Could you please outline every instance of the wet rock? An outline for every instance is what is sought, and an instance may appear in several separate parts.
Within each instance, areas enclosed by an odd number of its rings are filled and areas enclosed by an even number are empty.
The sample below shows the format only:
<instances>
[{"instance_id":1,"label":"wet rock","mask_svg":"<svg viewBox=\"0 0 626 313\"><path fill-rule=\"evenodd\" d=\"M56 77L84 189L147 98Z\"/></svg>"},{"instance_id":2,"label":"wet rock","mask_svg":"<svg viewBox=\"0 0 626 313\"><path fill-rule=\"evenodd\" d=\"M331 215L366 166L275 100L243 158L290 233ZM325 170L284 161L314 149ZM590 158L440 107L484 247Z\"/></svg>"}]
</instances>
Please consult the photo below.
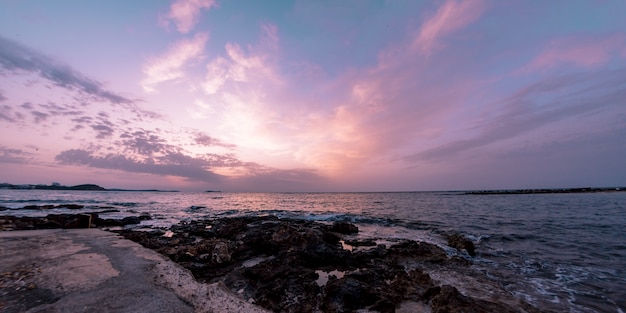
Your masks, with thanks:
<instances>
[{"instance_id":1,"label":"wet rock","mask_svg":"<svg viewBox=\"0 0 626 313\"><path fill-rule=\"evenodd\" d=\"M139 224L141 223L141 219L138 217L134 216L130 216L128 217L124 217L121 221L122 225L128 225Z\"/></svg>"},{"instance_id":2,"label":"wet rock","mask_svg":"<svg viewBox=\"0 0 626 313\"><path fill-rule=\"evenodd\" d=\"M69 204L63 204L55 207L56 208L64 208L72 210L76 210L84 208L84 206L83 205Z\"/></svg>"},{"instance_id":3,"label":"wet rock","mask_svg":"<svg viewBox=\"0 0 626 313\"><path fill-rule=\"evenodd\" d=\"M460 234L453 234L447 236L447 240L448 246L449 246L458 250L465 250L470 256L474 256L476 255L475 251L475 247L472 241Z\"/></svg>"},{"instance_id":4,"label":"wet rock","mask_svg":"<svg viewBox=\"0 0 626 313\"><path fill-rule=\"evenodd\" d=\"M353 234L358 233L358 227L355 225L351 223L345 222L334 222L331 229L333 231L342 234Z\"/></svg>"},{"instance_id":5,"label":"wet rock","mask_svg":"<svg viewBox=\"0 0 626 313\"><path fill-rule=\"evenodd\" d=\"M144 212L140 214L138 218L142 221L147 220L152 220L152 218L150 214L146 212Z\"/></svg>"},{"instance_id":6,"label":"wet rock","mask_svg":"<svg viewBox=\"0 0 626 313\"><path fill-rule=\"evenodd\" d=\"M413 301L432 306L433 312L509 312L510 306L464 296L451 286L438 286L431 278L426 269L433 268L440 270L465 270L471 262L461 262L449 257L442 248L429 243L401 240L367 249L344 250L339 241L349 242L339 230L352 234L355 228L347 226L328 225L309 221L282 219L271 217L241 217L189 222L170 227L170 237L163 236L163 232L143 232L128 230L119 231L124 236L161 253L190 270L199 281L208 283L221 282L240 296L275 312L350 312L362 310L381 312L394 312L403 301ZM351 238L357 244L371 246L375 241ZM319 280L324 272L328 280Z\"/></svg>"},{"instance_id":7,"label":"wet rock","mask_svg":"<svg viewBox=\"0 0 626 313\"><path fill-rule=\"evenodd\" d=\"M228 244L224 242L217 242L214 247L211 256L211 261L214 263L218 264L222 264L229 263L231 260L231 255L229 251Z\"/></svg>"},{"instance_id":8,"label":"wet rock","mask_svg":"<svg viewBox=\"0 0 626 313\"><path fill-rule=\"evenodd\" d=\"M377 244L375 240L367 239L363 240L363 239L359 240L345 240L344 242L349 245L351 246L358 247L366 247L377 246Z\"/></svg>"},{"instance_id":9,"label":"wet rock","mask_svg":"<svg viewBox=\"0 0 626 313\"><path fill-rule=\"evenodd\" d=\"M325 296L321 307L324 312L347 312L370 306L381 300L379 294L369 285L351 277L340 279L330 279L325 288Z\"/></svg>"},{"instance_id":10,"label":"wet rock","mask_svg":"<svg viewBox=\"0 0 626 313\"><path fill-rule=\"evenodd\" d=\"M98 215L94 213L95 214L48 214L46 217L47 223L44 223L40 226L52 228L56 228L57 227L50 227L58 225L60 229L61 228L65 228L69 229L74 228L88 228L92 226L92 223L98 219Z\"/></svg>"},{"instance_id":11,"label":"wet rock","mask_svg":"<svg viewBox=\"0 0 626 313\"><path fill-rule=\"evenodd\" d=\"M507 305L473 298L462 295L455 287L449 285L445 285L440 288L438 293L431 299L432 313L457 313L466 312L468 313L477 312L475 313L488 312L514 313L519 311L512 308Z\"/></svg>"}]
</instances>

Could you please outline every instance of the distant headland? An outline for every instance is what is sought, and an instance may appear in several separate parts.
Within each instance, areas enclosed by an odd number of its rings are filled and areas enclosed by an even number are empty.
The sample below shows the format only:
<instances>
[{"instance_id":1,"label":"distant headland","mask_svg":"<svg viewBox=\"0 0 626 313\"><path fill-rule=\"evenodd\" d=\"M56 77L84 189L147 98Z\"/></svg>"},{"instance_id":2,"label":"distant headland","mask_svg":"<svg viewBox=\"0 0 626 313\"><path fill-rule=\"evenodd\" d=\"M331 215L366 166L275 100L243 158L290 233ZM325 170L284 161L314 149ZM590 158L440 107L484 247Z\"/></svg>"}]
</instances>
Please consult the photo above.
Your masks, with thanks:
<instances>
[{"instance_id":1,"label":"distant headland","mask_svg":"<svg viewBox=\"0 0 626 313\"><path fill-rule=\"evenodd\" d=\"M100 186L95 184L83 184L72 186L65 186L58 183L52 183L51 185L35 184L24 184L18 185L6 183L0 183L0 189L25 190L51 190L86 191L113 191L136 192L179 192L176 190L168 190L146 189L142 190L124 189L115 188L109 189Z\"/></svg>"}]
</instances>

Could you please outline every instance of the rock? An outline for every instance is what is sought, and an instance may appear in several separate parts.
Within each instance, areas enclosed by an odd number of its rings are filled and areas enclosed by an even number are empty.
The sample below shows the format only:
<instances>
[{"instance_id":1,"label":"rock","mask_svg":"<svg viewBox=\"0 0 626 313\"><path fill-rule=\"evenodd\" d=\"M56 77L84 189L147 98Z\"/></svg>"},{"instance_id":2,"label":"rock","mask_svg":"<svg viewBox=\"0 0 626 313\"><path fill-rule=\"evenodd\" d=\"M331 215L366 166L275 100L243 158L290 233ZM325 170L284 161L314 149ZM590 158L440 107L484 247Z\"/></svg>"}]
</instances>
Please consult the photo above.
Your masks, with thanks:
<instances>
[{"instance_id":1,"label":"rock","mask_svg":"<svg viewBox=\"0 0 626 313\"><path fill-rule=\"evenodd\" d=\"M372 287L356 279L348 277L343 279L333 279L328 282L324 290L324 297L321 308L325 312L348 312L367 307L372 305L379 301L380 297Z\"/></svg>"},{"instance_id":2,"label":"rock","mask_svg":"<svg viewBox=\"0 0 626 313\"><path fill-rule=\"evenodd\" d=\"M331 229L333 231L342 234L351 234L358 233L358 228L356 225L346 222L334 222Z\"/></svg>"},{"instance_id":3,"label":"rock","mask_svg":"<svg viewBox=\"0 0 626 313\"><path fill-rule=\"evenodd\" d=\"M475 251L475 247L472 241L459 234L453 234L447 236L447 240L448 246L452 247L460 251L461 250L466 250L466 251L470 256L474 256L476 255Z\"/></svg>"},{"instance_id":4,"label":"rock","mask_svg":"<svg viewBox=\"0 0 626 313\"><path fill-rule=\"evenodd\" d=\"M46 228L58 228L53 226L59 226L59 228L89 228L95 220L99 219L98 218L97 214L48 214L45 219L48 220L40 225Z\"/></svg>"},{"instance_id":5,"label":"rock","mask_svg":"<svg viewBox=\"0 0 626 313\"><path fill-rule=\"evenodd\" d=\"M231 260L231 255L229 251L228 244L224 242L217 242L214 247L213 250L211 257L211 261L214 263L218 264L222 264L229 263Z\"/></svg>"},{"instance_id":6,"label":"rock","mask_svg":"<svg viewBox=\"0 0 626 313\"><path fill-rule=\"evenodd\" d=\"M138 218L140 218L138 219L142 221L145 220L152 220L152 218L150 214L146 212L144 212L140 214Z\"/></svg>"},{"instance_id":7,"label":"rock","mask_svg":"<svg viewBox=\"0 0 626 313\"><path fill-rule=\"evenodd\" d=\"M356 226L348 223L337 223L329 225L309 221L282 219L267 217L239 217L181 223L170 228L171 237L165 237L163 233L122 230L120 234L159 252L191 271L198 281L209 283L220 282L242 297L274 312L344 312L363 311L394 312L403 301L412 301L432 306L433 312L514 312L506 305L465 296L450 286L437 286L428 273L429 268L439 271L466 271L471 262L460 262L448 256L443 249L433 244L408 240L396 240L387 246L381 245L368 249L343 250L341 243L343 232L354 233ZM356 238L353 243L369 246L376 241ZM327 280L319 280L325 273Z\"/></svg>"},{"instance_id":8,"label":"rock","mask_svg":"<svg viewBox=\"0 0 626 313\"><path fill-rule=\"evenodd\" d=\"M84 206L83 205L69 204L61 204L63 205L58 205L54 208L64 208L72 210L75 210L84 208Z\"/></svg>"},{"instance_id":9,"label":"rock","mask_svg":"<svg viewBox=\"0 0 626 313\"><path fill-rule=\"evenodd\" d=\"M128 216L130 217L125 217L121 220L121 224L125 226L126 225L139 224L141 223L141 219L139 217L133 216Z\"/></svg>"},{"instance_id":10,"label":"rock","mask_svg":"<svg viewBox=\"0 0 626 313\"><path fill-rule=\"evenodd\" d=\"M443 285L435 296L431 300L432 313L439 313L484 312L491 312L512 313L519 312L507 305L469 297L462 295L455 287L448 285Z\"/></svg>"}]
</instances>

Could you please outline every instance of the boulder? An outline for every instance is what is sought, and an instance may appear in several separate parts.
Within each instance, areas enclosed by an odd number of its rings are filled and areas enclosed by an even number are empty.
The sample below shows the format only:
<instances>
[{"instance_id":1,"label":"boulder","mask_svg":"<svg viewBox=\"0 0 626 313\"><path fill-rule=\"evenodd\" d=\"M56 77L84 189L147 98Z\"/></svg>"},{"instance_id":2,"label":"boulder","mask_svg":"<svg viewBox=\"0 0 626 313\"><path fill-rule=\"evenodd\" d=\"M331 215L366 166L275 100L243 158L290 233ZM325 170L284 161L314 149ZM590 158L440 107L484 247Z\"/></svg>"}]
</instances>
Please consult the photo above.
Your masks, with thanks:
<instances>
[{"instance_id":1,"label":"boulder","mask_svg":"<svg viewBox=\"0 0 626 313\"><path fill-rule=\"evenodd\" d=\"M470 256L474 256L476 255L475 251L475 247L473 242L462 235L460 234L455 234L457 233L450 235L447 236L447 240L448 246L449 246L458 250L465 250Z\"/></svg>"},{"instance_id":2,"label":"boulder","mask_svg":"<svg viewBox=\"0 0 626 313\"><path fill-rule=\"evenodd\" d=\"M358 233L358 227L355 225L351 223L345 222L334 222L331 228L332 231L342 234L353 234Z\"/></svg>"}]
</instances>

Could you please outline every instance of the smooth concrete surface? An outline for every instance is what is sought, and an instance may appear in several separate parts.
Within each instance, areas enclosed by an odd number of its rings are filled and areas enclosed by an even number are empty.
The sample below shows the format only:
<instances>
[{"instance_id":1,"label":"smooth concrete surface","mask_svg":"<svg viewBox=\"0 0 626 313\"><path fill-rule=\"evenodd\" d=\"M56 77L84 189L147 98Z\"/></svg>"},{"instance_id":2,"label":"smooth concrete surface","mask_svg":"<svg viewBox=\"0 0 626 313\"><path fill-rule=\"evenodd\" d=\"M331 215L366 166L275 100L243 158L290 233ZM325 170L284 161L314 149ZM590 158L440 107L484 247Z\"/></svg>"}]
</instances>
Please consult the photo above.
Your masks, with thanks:
<instances>
[{"instance_id":1,"label":"smooth concrete surface","mask_svg":"<svg viewBox=\"0 0 626 313\"><path fill-rule=\"evenodd\" d=\"M95 229L67 230L6 231L0 233L0 312L202 312L267 312L234 294L221 284L202 284L195 281L190 272L159 254L113 233Z\"/></svg>"}]
</instances>

